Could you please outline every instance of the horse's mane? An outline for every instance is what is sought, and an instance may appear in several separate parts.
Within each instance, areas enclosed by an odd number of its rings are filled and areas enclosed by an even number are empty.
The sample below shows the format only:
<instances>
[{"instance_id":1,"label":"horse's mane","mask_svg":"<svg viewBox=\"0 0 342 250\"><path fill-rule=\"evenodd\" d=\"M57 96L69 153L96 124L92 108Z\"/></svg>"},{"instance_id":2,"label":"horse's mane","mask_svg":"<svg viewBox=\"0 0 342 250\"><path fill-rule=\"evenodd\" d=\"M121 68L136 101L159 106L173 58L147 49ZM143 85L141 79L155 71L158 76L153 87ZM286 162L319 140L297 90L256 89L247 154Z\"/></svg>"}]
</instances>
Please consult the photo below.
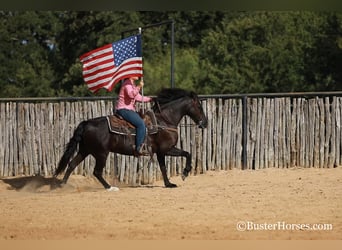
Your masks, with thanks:
<instances>
[{"instance_id":1,"label":"horse's mane","mask_svg":"<svg viewBox=\"0 0 342 250\"><path fill-rule=\"evenodd\" d=\"M163 88L159 93L156 98L156 101L161 105L168 103L173 101L184 97L188 97L192 98L195 96L194 92L178 88Z\"/></svg>"}]
</instances>

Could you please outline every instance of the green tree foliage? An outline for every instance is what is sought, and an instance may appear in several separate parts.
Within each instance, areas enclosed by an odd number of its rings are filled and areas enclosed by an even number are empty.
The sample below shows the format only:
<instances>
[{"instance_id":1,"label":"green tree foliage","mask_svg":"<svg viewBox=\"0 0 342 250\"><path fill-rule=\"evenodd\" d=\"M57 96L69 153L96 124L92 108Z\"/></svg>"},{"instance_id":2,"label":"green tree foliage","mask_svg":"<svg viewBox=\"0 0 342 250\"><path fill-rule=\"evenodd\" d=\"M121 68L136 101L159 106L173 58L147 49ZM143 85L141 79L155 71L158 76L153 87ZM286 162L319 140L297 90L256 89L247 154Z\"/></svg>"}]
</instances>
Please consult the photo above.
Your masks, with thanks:
<instances>
[{"instance_id":1,"label":"green tree foliage","mask_svg":"<svg viewBox=\"0 0 342 250\"><path fill-rule=\"evenodd\" d=\"M50 62L50 56L53 52L53 44L55 36L59 31L58 21L55 14L51 12L0 12L0 30L1 34L0 41L0 83L1 87L0 96L49 96L54 95L54 90L52 87L53 82L55 81L56 73Z\"/></svg>"},{"instance_id":2,"label":"green tree foliage","mask_svg":"<svg viewBox=\"0 0 342 250\"><path fill-rule=\"evenodd\" d=\"M208 93L271 92L327 90L332 88L322 88L326 79L320 75L325 71L321 67L323 62L317 63L322 60L335 68L324 69L336 72L336 78L330 75L330 79L338 79L339 72L336 67L341 66L341 49L336 47L336 41L342 34L337 25L342 26L337 14L333 14L334 26L332 36L324 35L332 25L327 22L331 19L331 14L306 12L253 12L247 14L243 13L231 20L225 21L221 29L214 30L206 37L201 45L201 68L208 68L201 76L201 83ZM330 85L335 89L342 89L338 85L339 80ZM322 50L322 42L330 45L324 46L326 50Z\"/></svg>"},{"instance_id":3,"label":"green tree foliage","mask_svg":"<svg viewBox=\"0 0 342 250\"><path fill-rule=\"evenodd\" d=\"M87 88L82 78L82 66L79 60L80 55L103 45L121 39L123 30L125 36L137 33L137 28L170 20L175 20L175 57L174 78L176 86L194 90L202 94L270 92L342 90L342 12L320 12L298 11L279 12L271 11L266 12L256 11L239 12L233 11L172 11L168 12L102 11L30 11L6 12L2 11L0 15L0 97L49 96L82 96L93 95ZM171 36L170 25L163 25L142 30L145 90L146 94L156 94L161 88L170 86L170 78ZM116 95L102 90L95 95ZM128 32L131 28L136 30Z\"/></svg>"},{"instance_id":4,"label":"green tree foliage","mask_svg":"<svg viewBox=\"0 0 342 250\"><path fill-rule=\"evenodd\" d=\"M325 91L342 90L342 72L341 68L342 64L342 16L340 12L339 14L333 13L325 13L324 16L320 31L318 31L312 46L305 51L304 60L304 72L306 83L306 89L314 91Z\"/></svg>"}]
</instances>

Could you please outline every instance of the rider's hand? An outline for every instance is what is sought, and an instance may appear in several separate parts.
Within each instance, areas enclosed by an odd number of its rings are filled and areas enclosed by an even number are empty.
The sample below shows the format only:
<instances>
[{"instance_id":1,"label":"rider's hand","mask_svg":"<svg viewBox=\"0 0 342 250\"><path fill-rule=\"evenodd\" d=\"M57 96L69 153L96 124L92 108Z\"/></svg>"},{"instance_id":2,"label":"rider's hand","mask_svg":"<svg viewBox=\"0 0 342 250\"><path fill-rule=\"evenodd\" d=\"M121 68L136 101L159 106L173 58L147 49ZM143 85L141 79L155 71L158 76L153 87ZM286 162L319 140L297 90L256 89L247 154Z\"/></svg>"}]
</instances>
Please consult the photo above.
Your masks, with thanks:
<instances>
[{"instance_id":1,"label":"rider's hand","mask_svg":"<svg viewBox=\"0 0 342 250\"><path fill-rule=\"evenodd\" d=\"M139 86L141 89L144 85L144 81L142 79L139 84Z\"/></svg>"}]
</instances>

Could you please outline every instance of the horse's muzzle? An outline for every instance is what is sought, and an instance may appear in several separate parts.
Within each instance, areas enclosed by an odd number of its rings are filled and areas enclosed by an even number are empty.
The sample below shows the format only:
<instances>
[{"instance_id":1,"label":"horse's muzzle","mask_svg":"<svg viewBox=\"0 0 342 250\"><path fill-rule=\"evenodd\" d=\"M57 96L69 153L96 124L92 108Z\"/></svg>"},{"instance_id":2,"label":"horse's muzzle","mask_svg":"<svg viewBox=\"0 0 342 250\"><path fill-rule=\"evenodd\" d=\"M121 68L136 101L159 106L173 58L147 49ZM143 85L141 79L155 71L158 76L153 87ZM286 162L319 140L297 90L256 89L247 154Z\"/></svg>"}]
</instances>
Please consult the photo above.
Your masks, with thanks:
<instances>
[{"instance_id":1,"label":"horse's muzzle","mask_svg":"<svg viewBox=\"0 0 342 250\"><path fill-rule=\"evenodd\" d=\"M207 127L208 123L206 117L204 120L200 120L198 123L199 128L203 129Z\"/></svg>"}]
</instances>

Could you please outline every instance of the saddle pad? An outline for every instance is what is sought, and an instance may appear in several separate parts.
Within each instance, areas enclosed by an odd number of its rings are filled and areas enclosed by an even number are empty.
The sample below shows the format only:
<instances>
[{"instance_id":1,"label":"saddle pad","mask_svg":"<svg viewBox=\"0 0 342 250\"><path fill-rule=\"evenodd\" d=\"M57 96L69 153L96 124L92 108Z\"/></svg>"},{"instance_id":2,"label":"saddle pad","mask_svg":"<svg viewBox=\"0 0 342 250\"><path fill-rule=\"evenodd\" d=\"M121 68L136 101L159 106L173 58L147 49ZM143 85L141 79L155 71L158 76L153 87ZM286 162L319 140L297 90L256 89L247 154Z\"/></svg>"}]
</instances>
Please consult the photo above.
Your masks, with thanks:
<instances>
[{"instance_id":1,"label":"saddle pad","mask_svg":"<svg viewBox=\"0 0 342 250\"><path fill-rule=\"evenodd\" d=\"M114 115L109 115L105 118L107 118L108 126L110 131L114 133L126 135L135 135L135 127L130 123L125 120Z\"/></svg>"}]
</instances>

